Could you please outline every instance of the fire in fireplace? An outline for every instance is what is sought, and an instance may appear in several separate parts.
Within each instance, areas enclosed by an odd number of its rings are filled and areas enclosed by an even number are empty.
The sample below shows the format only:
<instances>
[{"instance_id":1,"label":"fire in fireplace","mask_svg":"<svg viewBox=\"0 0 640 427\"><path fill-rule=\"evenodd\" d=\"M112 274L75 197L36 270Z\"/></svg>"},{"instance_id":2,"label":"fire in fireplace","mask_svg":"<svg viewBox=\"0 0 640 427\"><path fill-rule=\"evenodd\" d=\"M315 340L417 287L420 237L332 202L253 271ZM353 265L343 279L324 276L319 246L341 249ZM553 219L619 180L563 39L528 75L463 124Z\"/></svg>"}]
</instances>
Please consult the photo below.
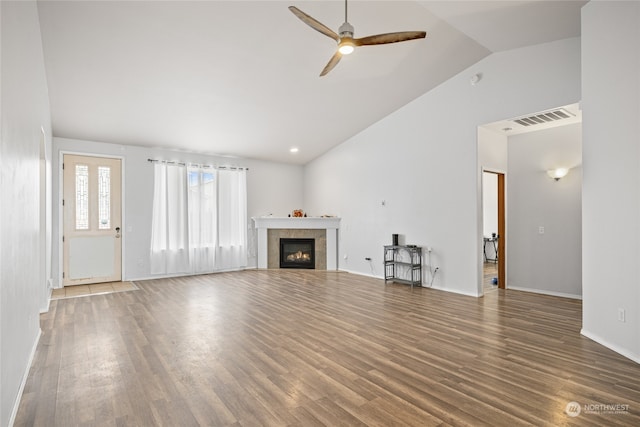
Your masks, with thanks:
<instances>
[{"instance_id":1,"label":"fire in fireplace","mask_svg":"<svg viewBox=\"0 0 640 427\"><path fill-rule=\"evenodd\" d=\"M280 238L280 268L296 268L315 269L315 239L297 238Z\"/></svg>"}]
</instances>

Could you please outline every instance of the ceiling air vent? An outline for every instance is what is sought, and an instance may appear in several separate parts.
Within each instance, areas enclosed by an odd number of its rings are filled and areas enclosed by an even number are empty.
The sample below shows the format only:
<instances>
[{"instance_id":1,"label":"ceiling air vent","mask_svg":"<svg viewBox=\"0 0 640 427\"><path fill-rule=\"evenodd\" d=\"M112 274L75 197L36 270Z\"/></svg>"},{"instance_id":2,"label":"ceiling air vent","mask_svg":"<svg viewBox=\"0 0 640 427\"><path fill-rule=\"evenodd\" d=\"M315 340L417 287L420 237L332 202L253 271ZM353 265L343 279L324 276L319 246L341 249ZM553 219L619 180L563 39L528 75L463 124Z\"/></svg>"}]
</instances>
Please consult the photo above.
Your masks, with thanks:
<instances>
[{"instance_id":1,"label":"ceiling air vent","mask_svg":"<svg viewBox=\"0 0 640 427\"><path fill-rule=\"evenodd\" d=\"M561 120L568 119L573 117L575 115L564 109L555 109L549 111L543 112L528 116L515 119L513 121L523 126L533 126Z\"/></svg>"}]
</instances>

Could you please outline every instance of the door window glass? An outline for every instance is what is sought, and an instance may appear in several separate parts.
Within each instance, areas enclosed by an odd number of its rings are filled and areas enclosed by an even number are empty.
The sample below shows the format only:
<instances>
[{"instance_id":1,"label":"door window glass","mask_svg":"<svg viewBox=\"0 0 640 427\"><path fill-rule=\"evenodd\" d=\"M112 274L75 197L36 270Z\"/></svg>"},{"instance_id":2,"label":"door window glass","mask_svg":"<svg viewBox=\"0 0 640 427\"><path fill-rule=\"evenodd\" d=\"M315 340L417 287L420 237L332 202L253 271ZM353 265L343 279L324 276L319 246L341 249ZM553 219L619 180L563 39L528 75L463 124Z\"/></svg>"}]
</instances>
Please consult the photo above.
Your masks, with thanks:
<instances>
[{"instance_id":1,"label":"door window glass","mask_svg":"<svg viewBox=\"0 0 640 427\"><path fill-rule=\"evenodd\" d=\"M89 187L88 166L79 164L75 168L75 187L76 203L75 205L76 209L75 222L76 230L89 230L89 220L88 193Z\"/></svg>"},{"instance_id":2,"label":"door window glass","mask_svg":"<svg viewBox=\"0 0 640 427\"><path fill-rule=\"evenodd\" d=\"M99 204L98 208L99 212L99 229L103 230L111 228L111 208L110 203L111 199L110 188L110 173L111 169L110 167L100 166L98 169L98 188Z\"/></svg>"}]
</instances>

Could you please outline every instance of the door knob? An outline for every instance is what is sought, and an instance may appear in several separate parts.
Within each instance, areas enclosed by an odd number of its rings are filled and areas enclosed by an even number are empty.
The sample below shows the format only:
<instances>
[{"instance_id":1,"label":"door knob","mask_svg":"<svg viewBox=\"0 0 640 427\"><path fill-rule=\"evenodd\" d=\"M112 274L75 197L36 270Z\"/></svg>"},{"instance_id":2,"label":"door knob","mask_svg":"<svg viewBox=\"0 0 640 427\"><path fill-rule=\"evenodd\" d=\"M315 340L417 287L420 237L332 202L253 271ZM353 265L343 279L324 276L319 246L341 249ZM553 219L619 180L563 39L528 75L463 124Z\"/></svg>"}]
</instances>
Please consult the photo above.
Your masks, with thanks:
<instances>
[{"instance_id":1,"label":"door knob","mask_svg":"<svg viewBox=\"0 0 640 427\"><path fill-rule=\"evenodd\" d=\"M116 236L114 237L119 238L120 236L120 227L116 227L115 229L116 231Z\"/></svg>"}]
</instances>

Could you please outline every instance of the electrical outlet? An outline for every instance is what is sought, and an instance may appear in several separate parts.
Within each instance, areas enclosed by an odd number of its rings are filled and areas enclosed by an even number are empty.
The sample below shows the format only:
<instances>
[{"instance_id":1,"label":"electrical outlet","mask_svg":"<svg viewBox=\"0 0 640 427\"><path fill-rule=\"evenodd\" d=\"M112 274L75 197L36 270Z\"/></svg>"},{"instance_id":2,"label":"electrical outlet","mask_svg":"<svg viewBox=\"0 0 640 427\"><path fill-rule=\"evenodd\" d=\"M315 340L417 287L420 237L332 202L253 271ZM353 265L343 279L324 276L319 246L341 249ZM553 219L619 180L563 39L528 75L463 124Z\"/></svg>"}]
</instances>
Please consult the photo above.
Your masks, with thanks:
<instances>
[{"instance_id":1,"label":"electrical outlet","mask_svg":"<svg viewBox=\"0 0 640 427\"><path fill-rule=\"evenodd\" d=\"M431 248L433 247L427 247L427 252L430 253L431 253L433 249Z\"/></svg>"},{"instance_id":2,"label":"electrical outlet","mask_svg":"<svg viewBox=\"0 0 640 427\"><path fill-rule=\"evenodd\" d=\"M348 255L346 254L343 256L344 260L347 260L348 259Z\"/></svg>"},{"instance_id":3,"label":"electrical outlet","mask_svg":"<svg viewBox=\"0 0 640 427\"><path fill-rule=\"evenodd\" d=\"M543 226L539 226L538 229L538 233L540 234L544 234L545 232L545 227Z\"/></svg>"},{"instance_id":4,"label":"electrical outlet","mask_svg":"<svg viewBox=\"0 0 640 427\"><path fill-rule=\"evenodd\" d=\"M619 308L618 311L618 321L623 323L626 322L626 313L625 309L621 308Z\"/></svg>"}]
</instances>

